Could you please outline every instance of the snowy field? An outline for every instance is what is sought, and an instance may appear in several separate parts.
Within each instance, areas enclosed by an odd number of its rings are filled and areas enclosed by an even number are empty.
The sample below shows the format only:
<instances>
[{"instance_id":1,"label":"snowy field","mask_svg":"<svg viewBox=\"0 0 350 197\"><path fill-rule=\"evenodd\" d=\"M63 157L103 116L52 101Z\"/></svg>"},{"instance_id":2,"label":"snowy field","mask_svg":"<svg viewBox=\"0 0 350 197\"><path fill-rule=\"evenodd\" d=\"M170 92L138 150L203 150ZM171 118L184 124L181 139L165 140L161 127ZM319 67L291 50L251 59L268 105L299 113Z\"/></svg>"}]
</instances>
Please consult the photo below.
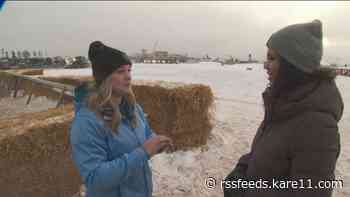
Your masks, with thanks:
<instances>
[{"instance_id":1,"label":"snowy field","mask_svg":"<svg viewBox=\"0 0 350 197\"><path fill-rule=\"evenodd\" d=\"M234 166L241 155L248 152L252 139L263 116L263 111L261 93L265 88L267 83L266 74L261 64L222 65L213 63L214 64L135 64L133 67L133 79L138 80L161 80L190 83L199 83L209 85L212 89L216 98L215 101L215 125L207 147L195 149L191 151L157 155L151 159L154 183L154 197L166 197L170 196L181 197L215 197L223 196L219 183L230 171ZM345 105L344 115L339 125L339 129L341 136L341 154L337 164L336 175L336 179L340 179L344 181L343 188L336 189L333 196L338 197L346 197L350 196L350 128L350 112L347 106L350 100L350 78L339 76L337 79L338 86L342 94ZM81 76L91 76L91 69L49 69L44 71L44 75L49 76L70 76L74 75ZM205 184L205 178L212 177L216 179L218 184L214 189L208 189ZM253 70L246 70L249 66Z\"/></svg>"}]
</instances>

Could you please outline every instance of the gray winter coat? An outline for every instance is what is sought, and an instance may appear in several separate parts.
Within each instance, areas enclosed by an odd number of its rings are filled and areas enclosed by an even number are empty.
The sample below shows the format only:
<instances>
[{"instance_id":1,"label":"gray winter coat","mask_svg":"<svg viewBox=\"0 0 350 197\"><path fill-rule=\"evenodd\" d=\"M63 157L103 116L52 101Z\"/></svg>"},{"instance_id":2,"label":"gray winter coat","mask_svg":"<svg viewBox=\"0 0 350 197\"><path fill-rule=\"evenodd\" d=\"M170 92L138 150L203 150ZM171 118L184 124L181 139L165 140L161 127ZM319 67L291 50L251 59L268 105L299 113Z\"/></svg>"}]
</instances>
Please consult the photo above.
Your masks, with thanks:
<instances>
[{"instance_id":1,"label":"gray winter coat","mask_svg":"<svg viewBox=\"0 0 350 197\"><path fill-rule=\"evenodd\" d=\"M335 178L334 173L336 162L340 152L340 139L337 125L342 116L343 110L343 101L333 78L330 80L320 80L311 82L284 95L271 103L271 95L269 87L263 94L265 109L265 117L261 124L253 141L250 152L240 158L238 163L234 169L225 180L236 180L241 179L245 180L268 181L266 185L259 185L274 188L259 189L261 188L233 190L225 189L225 196L264 197L330 197L333 189L309 189L318 186L318 182L322 180L330 180ZM278 185L288 180L293 180L297 183L295 187L283 185Z\"/></svg>"}]
</instances>

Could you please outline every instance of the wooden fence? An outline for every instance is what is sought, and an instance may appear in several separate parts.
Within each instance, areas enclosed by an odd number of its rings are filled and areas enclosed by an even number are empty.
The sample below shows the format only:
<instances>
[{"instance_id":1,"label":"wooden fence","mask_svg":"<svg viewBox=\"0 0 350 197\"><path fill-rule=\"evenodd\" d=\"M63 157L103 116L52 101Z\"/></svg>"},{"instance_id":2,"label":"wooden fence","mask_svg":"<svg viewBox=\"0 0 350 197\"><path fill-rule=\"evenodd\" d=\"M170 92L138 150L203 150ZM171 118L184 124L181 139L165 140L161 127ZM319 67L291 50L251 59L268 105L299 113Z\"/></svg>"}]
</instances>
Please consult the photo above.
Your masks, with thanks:
<instances>
[{"instance_id":1,"label":"wooden fence","mask_svg":"<svg viewBox=\"0 0 350 197\"><path fill-rule=\"evenodd\" d=\"M9 91L12 97L16 98L18 91L23 91L28 97L26 104L29 104L33 96L35 97L44 96L52 100L57 100L56 108L65 103L72 102L73 100L73 95L74 87L69 85L59 83L45 80L33 77L18 74L5 71L0 71L0 87L4 90Z\"/></svg>"}]
</instances>

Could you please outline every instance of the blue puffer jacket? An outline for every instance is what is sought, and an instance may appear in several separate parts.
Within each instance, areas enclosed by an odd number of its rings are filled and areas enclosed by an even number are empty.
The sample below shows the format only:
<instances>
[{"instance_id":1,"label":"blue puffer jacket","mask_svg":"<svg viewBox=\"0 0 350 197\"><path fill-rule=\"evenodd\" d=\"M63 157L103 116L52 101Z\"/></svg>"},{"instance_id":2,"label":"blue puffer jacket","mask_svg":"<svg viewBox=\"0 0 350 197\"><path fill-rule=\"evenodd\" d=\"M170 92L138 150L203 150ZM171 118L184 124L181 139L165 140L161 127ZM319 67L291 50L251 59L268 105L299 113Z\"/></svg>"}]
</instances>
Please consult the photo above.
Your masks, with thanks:
<instances>
[{"instance_id":1,"label":"blue puffer jacket","mask_svg":"<svg viewBox=\"0 0 350 197\"><path fill-rule=\"evenodd\" d=\"M102 120L98 119L94 113L88 109L84 100L87 94L87 90L86 86L81 86L75 89L75 117L71 126L70 139L72 150L72 156L87 189L87 197L152 197L152 179L151 170L148 163L149 157L141 145L154 134L150 128L141 107L137 105L136 109L138 113L138 127L134 129L129 126L128 120L123 119L118 129L118 134L114 134L111 129L105 126Z\"/></svg>"}]
</instances>

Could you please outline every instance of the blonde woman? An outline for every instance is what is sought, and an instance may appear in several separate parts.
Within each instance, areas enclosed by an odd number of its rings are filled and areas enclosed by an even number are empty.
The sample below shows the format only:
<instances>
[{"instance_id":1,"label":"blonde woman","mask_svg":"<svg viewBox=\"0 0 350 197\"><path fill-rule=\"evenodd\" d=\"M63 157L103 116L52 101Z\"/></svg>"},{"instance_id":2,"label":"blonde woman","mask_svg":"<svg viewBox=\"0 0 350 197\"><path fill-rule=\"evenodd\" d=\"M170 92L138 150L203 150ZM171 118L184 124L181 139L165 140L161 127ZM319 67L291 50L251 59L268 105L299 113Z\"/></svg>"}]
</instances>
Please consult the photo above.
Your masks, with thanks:
<instances>
[{"instance_id":1,"label":"blonde woman","mask_svg":"<svg viewBox=\"0 0 350 197\"><path fill-rule=\"evenodd\" d=\"M93 76L96 84L92 87L86 84L78 87L75 91L75 118L72 124L70 136L73 159L85 184L87 197L152 197L152 181L151 170L149 166L148 161L152 156L171 146L171 141L168 137L157 135L152 131L145 117L142 109L137 103L131 88L131 62L125 53L107 46L99 41L96 41L90 44L89 51L89 58L92 64Z\"/></svg>"}]
</instances>

